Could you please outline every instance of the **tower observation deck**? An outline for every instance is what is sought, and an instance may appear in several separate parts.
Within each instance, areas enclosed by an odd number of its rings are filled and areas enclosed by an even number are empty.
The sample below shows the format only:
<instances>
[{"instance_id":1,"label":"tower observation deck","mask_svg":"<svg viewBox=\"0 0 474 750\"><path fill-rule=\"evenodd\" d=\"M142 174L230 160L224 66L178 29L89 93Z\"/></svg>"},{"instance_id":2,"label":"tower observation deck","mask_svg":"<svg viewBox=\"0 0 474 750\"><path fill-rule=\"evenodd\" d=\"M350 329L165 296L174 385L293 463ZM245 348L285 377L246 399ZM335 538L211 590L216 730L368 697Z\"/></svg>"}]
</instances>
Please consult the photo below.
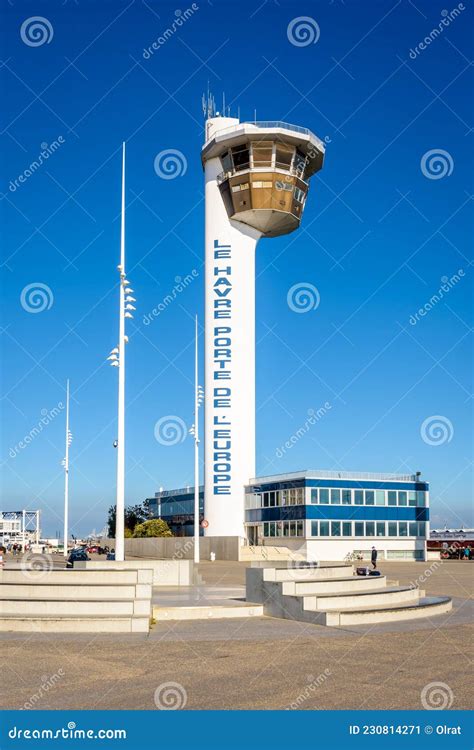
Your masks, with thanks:
<instances>
[{"instance_id":1,"label":"tower observation deck","mask_svg":"<svg viewBox=\"0 0 474 750\"><path fill-rule=\"evenodd\" d=\"M204 512L208 524L205 533L211 536L244 536L244 487L255 474L255 250L259 239L287 234L298 228L303 214L311 176L323 167L325 144L308 129L282 122L240 122L237 118L215 116L206 120L206 139L201 153L205 176L205 394L205 489Z\"/></svg>"}]
</instances>

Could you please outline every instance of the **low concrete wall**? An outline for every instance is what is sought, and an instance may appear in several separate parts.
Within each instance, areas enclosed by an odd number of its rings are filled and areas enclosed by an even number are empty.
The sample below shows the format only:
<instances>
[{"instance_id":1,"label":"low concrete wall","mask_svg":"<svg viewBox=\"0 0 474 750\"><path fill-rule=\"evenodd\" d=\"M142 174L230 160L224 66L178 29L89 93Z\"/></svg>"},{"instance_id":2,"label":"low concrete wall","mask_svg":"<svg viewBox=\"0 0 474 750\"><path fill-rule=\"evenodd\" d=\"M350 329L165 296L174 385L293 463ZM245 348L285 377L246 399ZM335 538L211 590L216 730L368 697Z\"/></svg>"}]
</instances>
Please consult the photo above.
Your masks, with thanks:
<instances>
[{"instance_id":1,"label":"low concrete wall","mask_svg":"<svg viewBox=\"0 0 474 750\"><path fill-rule=\"evenodd\" d=\"M153 559L178 560L192 560L194 555L194 541L192 537L173 537L169 538L141 538L125 539L125 556ZM200 559L209 561L211 552L215 553L217 560L239 560L239 549L243 540L237 537L200 537ZM110 549L115 548L115 539L101 538L101 546L107 545Z\"/></svg>"},{"instance_id":2,"label":"low concrete wall","mask_svg":"<svg viewBox=\"0 0 474 750\"><path fill-rule=\"evenodd\" d=\"M189 586L193 584L194 580L194 563L189 560L179 560L173 559L165 560L147 559L119 561L108 561L104 559L85 562L78 562L74 563L74 569L92 571L121 571L140 570L144 569L153 571L153 586Z\"/></svg>"}]
</instances>

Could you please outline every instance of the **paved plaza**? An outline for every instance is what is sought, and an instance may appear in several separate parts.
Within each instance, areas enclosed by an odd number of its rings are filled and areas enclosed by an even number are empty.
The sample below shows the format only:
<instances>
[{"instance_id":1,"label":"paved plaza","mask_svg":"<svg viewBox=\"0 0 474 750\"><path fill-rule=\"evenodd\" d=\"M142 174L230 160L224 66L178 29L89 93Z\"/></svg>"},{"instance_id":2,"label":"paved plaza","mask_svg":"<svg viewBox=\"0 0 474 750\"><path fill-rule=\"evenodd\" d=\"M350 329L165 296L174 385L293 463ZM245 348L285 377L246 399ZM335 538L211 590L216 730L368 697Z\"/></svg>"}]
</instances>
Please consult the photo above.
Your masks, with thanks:
<instances>
[{"instance_id":1,"label":"paved plaza","mask_svg":"<svg viewBox=\"0 0 474 750\"><path fill-rule=\"evenodd\" d=\"M473 650L472 588L474 567L468 562L452 561L429 563L380 563L382 572L401 583L415 582L428 593L453 596L453 611L446 615L411 622L339 629L263 617L231 620L156 622L149 635L120 636L1 634L2 666L1 702L4 708L71 709L156 709L155 692L167 683L177 683L186 709L422 709L421 693L430 683L442 683L452 709L466 709L472 705L472 682L468 666ZM218 562L200 564L200 597L236 597L243 589L246 563ZM154 590L154 601L160 602L163 591ZM192 598L192 590L178 592Z\"/></svg>"}]
</instances>

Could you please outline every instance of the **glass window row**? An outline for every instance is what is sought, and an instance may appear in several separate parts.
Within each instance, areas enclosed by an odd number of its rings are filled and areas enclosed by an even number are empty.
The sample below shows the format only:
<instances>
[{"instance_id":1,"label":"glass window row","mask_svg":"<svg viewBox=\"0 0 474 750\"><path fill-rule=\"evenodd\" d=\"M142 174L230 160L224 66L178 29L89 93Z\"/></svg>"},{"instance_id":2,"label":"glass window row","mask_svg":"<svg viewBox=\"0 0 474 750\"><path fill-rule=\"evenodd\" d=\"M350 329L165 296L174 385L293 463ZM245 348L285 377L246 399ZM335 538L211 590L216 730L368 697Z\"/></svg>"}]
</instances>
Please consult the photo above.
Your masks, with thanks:
<instances>
[{"instance_id":1,"label":"glass window row","mask_svg":"<svg viewBox=\"0 0 474 750\"><path fill-rule=\"evenodd\" d=\"M276 168L288 171L303 179L306 165L306 156L292 145L279 142L265 141L254 141L236 146L223 153L220 158L224 172L236 172L246 170L250 168Z\"/></svg>"},{"instance_id":2,"label":"glass window row","mask_svg":"<svg viewBox=\"0 0 474 750\"><path fill-rule=\"evenodd\" d=\"M311 521L311 537L353 537L425 537L426 533L426 522L382 521L332 521L322 520L320 521Z\"/></svg>"},{"instance_id":3,"label":"glass window row","mask_svg":"<svg viewBox=\"0 0 474 750\"><path fill-rule=\"evenodd\" d=\"M271 507L282 507L292 505L303 505L305 502L305 490L302 486L301 488L271 491L246 495L246 509L264 508Z\"/></svg>"},{"instance_id":4,"label":"glass window row","mask_svg":"<svg viewBox=\"0 0 474 750\"><path fill-rule=\"evenodd\" d=\"M414 507L424 507L426 503L426 493L422 491L388 490L341 489L311 488L311 494L310 496L311 504L321 504L383 506Z\"/></svg>"},{"instance_id":5,"label":"glass window row","mask_svg":"<svg viewBox=\"0 0 474 750\"><path fill-rule=\"evenodd\" d=\"M264 537L304 537L304 520L298 520L296 521L279 521L263 522L263 533Z\"/></svg>"}]
</instances>

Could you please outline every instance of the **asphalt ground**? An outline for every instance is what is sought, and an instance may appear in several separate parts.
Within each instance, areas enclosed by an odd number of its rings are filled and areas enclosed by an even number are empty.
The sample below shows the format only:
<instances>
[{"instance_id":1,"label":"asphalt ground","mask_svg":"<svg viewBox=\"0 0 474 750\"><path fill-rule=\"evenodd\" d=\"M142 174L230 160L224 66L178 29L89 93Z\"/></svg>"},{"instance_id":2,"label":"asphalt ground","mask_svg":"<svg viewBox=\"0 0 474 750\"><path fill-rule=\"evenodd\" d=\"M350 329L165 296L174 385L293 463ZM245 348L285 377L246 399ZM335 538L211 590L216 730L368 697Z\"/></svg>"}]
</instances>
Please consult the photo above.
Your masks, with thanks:
<instances>
[{"instance_id":1,"label":"asphalt ground","mask_svg":"<svg viewBox=\"0 0 474 750\"><path fill-rule=\"evenodd\" d=\"M1 664L0 704L4 708L63 709L158 709L167 694L184 709L424 709L424 702L440 700L448 709L472 708L472 681L473 631L471 605L474 567L468 562L450 561L441 563L381 563L381 572L401 583L416 582L429 593L453 596L453 613L410 623L337 629L269 618L156 623L149 635L115 636L16 634L0 634ZM204 584L230 588L244 584L246 564L218 561L201 563L199 571Z\"/></svg>"}]
</instances>

